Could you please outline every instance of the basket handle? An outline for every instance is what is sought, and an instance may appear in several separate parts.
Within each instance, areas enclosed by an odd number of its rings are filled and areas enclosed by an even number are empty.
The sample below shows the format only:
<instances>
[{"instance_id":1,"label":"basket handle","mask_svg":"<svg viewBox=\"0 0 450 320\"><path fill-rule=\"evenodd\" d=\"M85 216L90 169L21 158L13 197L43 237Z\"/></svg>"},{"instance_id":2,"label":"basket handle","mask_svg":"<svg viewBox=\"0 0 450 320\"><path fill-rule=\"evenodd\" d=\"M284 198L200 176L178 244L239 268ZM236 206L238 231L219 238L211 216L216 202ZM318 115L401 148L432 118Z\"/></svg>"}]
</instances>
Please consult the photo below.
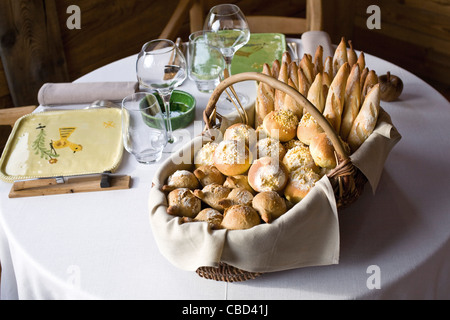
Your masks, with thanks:
<instances>
[{"instance_id":1,"label":"basket handle","mask_svg":"<svg viewBox=\"0 0 450 320\"><path fill-rule=\"evenodd\" d=\"M340 159L344 160L349 159L349 156L345 150L337 134L332 126L324 116L320 113L316 107L294 88L285 83L263 73L251 72L245 72L228 77L221 82L219 84L213 92L203 114L203 118L207 129L211 128L211 122L215 117L209 118L215 110L217 102L220 96L227 87L239 82L251 80L262 82L269 85L274 89L282 91L292 97L299 105L304 107L318 123L325 132L332 143Z\"/></svg>"}]
</instances>

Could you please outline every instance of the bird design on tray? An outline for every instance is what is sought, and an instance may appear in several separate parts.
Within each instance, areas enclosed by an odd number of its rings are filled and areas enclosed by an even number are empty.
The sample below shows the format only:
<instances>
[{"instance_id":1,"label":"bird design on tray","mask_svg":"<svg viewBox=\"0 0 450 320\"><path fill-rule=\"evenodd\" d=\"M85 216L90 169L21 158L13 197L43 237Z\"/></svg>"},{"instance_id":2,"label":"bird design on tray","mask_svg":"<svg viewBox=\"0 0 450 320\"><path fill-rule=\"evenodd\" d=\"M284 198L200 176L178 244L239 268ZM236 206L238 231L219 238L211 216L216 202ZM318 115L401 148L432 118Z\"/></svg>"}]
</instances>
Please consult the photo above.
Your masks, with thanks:
<instances>
[{"instance_id":1,"label":"bird design on tray","mask_svg":"<svg viewBox=\"0 0 450 320\"><path fill-rule=\"evenodd\" d=\"M68 139L76 129L76 128L72 127L68 127L66 128L60 128L59 131L60 135L60 139L56 141L52 141L51 145L52 144L53 148L58 149L62 149L67 147L69 148L75 153L82 150L83 149L82 145L74 143L68 140Z\"/></svg>"}]
</instances>

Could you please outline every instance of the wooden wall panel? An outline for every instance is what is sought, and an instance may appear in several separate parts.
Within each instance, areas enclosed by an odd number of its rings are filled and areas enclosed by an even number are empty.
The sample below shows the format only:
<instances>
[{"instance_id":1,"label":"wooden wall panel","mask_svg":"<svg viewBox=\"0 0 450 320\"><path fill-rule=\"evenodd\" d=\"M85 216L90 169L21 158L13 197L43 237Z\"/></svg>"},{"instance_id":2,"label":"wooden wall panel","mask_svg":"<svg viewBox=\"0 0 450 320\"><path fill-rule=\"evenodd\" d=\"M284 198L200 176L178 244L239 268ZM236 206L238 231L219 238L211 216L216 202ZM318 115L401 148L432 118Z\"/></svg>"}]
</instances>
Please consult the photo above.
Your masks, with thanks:
<instances>
[{"instance_id":1,"label":"wooden wall panel","mask_svg":"<svg viewBox=\"0 0 450 320\"><path fill-rule=\"evenodd\" d=\"M410 71L436 87L445 94L450 91L450 79L449 75L450 69L450 0L431 0L427 1L413 0L358 0L355 7L354 32L353 42L356 48L388 60ZM368 30L366 23L368 16L366 12L367 7L373 4L378 5L381 10L381 29Z\"/></svg>"},{"instance_id":2,"label":"wooden wall panel","mask_svg":"<svg viewBox=\"0 0 450 320\"><path fill-rule=\"evenodd\" d=\"M1 0L0 5L0 54L13 101L16 106L22 105L35 104L38 91L43 82L58 81L68 81L67 72L61 39L59 24L55 6L55 0Z\"/></svg>"}]
</instances>

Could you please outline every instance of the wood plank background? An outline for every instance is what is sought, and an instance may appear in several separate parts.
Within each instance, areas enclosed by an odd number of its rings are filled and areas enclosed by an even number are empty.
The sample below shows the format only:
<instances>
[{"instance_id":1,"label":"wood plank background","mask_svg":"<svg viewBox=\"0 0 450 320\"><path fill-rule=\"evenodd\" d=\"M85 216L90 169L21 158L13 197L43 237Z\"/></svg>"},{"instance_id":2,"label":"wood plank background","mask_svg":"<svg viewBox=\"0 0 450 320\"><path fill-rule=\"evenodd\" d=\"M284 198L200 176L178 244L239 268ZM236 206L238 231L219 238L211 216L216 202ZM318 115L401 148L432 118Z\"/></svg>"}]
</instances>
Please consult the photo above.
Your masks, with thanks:
<instances>
[{"instance_id":1,"label":"wood plank background","mask_svg":"<svg viewBox=\"0 0 450 320\"><path fill-rule=\"evenodd\" d=\"M71 81L105 64L138 52L143 43L158 36L177 4L177 0L113 0L0 0L0 51L2 59L0 66L0 108L32 104L36 103L36 91L45 81ZM342 35L353 40L355 48L380 57L399 65L419 76L443 92L450 92L450 0L323 0L325 28L336 44ZM285 0L263 3L258 0L234 0L246 14L268 14L292 16L305 16L305 1ZM377 4L381 8L382 30L370 30L366 28L367 6ZM69 30L66 25L69 15L66 11L69 6L75 4L81 8L81 30ZM183 37L187 40L188 28L187 23L182 30ZM218 1L205 0L208 8Z\"/></svg>"}]
</instances>

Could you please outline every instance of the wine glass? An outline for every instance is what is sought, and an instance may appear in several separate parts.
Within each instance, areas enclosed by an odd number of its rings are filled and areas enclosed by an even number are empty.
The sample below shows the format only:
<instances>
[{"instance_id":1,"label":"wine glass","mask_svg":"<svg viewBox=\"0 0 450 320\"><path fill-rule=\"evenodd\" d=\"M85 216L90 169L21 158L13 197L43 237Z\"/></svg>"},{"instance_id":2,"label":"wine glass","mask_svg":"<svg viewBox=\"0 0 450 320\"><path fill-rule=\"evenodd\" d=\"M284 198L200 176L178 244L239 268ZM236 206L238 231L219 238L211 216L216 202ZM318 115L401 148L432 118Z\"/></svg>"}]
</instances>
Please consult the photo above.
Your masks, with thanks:
<instances>
[{"instance_id":1,"label":"wine glass","mask_svg":"<svg viewBox=\"0 0 450 320\"><path fill-rule=\"evenodd\" d=\"M170 98L175 87L183 83L187 76L186 67L186 60L182 53L173 41L165 39L158 39L147 42L142 48L138 56L136 66L137 76L140 84L145 87L157 91L161 97L164 103L167 138L168 145L174 145L177 141L173 134L170 116Z\"/></svg>"},{"instance_id":2,"label":"wine glass","mask_svg":"<svg viewBox=\"0 0 450 320\"><path fill-rule=\"evenodd\" d=\"M224 79L231 74L231 66L233 58L236 52L248 42L250 38L250 32L246 18L238 6L231 4L221 4L211 8L205 20L204 30L210 31L208 38L209 45L218 49L222 54L225 61L226 68L224 71L225 74ZM249 99L242 94L238 93L239 100L243 103Z\"/></svg>"}]
</instances>

